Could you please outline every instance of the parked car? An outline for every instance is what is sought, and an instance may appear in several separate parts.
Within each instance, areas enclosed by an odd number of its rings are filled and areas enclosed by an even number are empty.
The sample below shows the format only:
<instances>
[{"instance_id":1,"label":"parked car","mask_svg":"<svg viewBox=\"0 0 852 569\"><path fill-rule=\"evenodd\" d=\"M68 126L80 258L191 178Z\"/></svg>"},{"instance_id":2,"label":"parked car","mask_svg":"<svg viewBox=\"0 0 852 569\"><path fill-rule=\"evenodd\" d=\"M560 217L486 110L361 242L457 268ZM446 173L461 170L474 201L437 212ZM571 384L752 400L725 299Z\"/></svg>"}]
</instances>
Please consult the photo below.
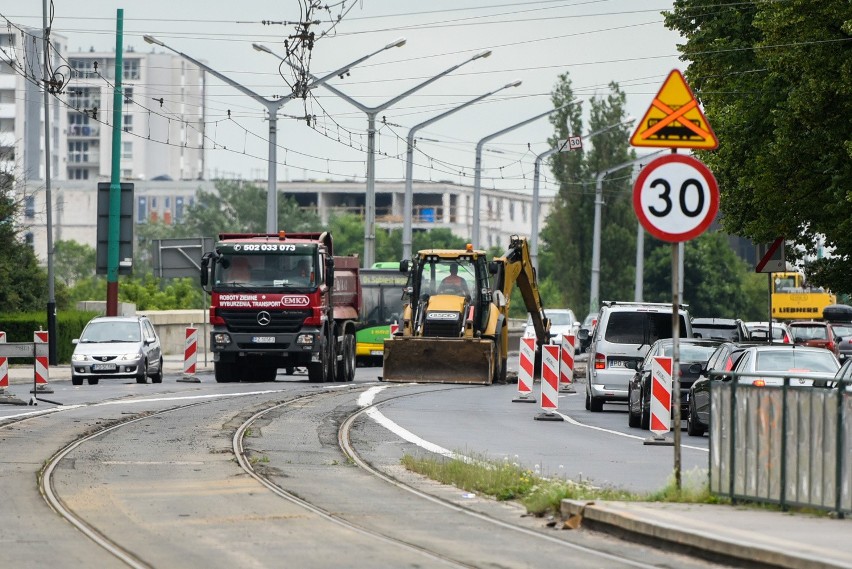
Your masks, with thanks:
<instances>
[{"instance_id":1,"label":"parked car","mask_svg":"<svg viewBox=\"0 0 852 569\"><path fill-rule=\"evenodd\" d=\"M835 357L839 357L839 349L838 345L841 338L835 332L832 324L828 322L812 321L795 321L789 325L793 339L795 344L799 345L815 347L827 349L835 355Z\"/></svg>"},{"instance_id":2,"label":"parked car","mask_svg":"<svg viewBox=\"0 0 852 569\"><path fill-rule=\"evenodd\" d=\"M710 357L697 378L690 387L688 395L688 406L686 415L687 425L687 433L691 436L702 436L709 429L710 421L710 396L711 382L722 380L719 376L710 377L710 373L714 371L731 371L735 366L739 358L751 344L743 344L731 342L724 342L718 346Z\"/></svg>"},{"instance_id":3,"label":"parked car","mask_svg":"<svg viewBox=\"0 0 852 569\"><path fill-rule=\"evenodd\" d=\"M585 408L593 412L601 412L605 402L627 402L629 381L655 341L665 338L671 338L673 334L672 321L672 304L623 302L607 301L602 304L599 321L592 332L582 327L577 335L581 342L588 342L589 348L585 388ZM683 307L678 308L680 337L693 337L688 311Z\"/></svg>"},{"instance_id":4,"label":"parked car","mask_svg":"<svg viewBox=\"0 0 852 569\"><path fill-rule=\"evenodd\" d=\"M580 353L585 353L588 349L591 337L593 335L594 329L597 324L599 316L599 312L589 312L581 324L579 329L585 329L589 333L583 337L587 338L584 340L580 337L578 328L578 340L579 338L578 347Z\"/></svg>"},{"instance_id":5,"label":"parked car","mask_svg":"<svg viewBox=\"0 0 852 569\"><path fill-rule=\"evenodd\" d=\"M629 383L628 392L628 425L631 427L650 428L651 373L654 357L658 356L671 357L673 352L673 338L660 339L653 344L639 367L635 372ZM690 388L711 356L720 344L720 340L697 338L684 338L679 341L680 389L681 418L685 418L688 410Z\"/></svg>"},{"instance_id":6,"label":"parked car","mask_svg":"<svg viewBox=\"0 0 852 569\"><path fill-rule=\"evenodd\" d=\"M755 341L765 341L769 340L769 322L752 321L754 322L746 322L745 325L749 332L749 339ZM788 325L782 322L772 322L771 325L772 342L792 343L792 337Z\"/></svg>"},{"instance_id":7,"label":"parked car","mask_svg":"<svg viewBox=\"0 0 852 569\"><path fill-rule=\"evenodd\" d=\"M837 341L838 347L838 358L841 362L841 363L847 360L852 360L852 323L833 323L834 332L839 336Z\"/></svg>"},{"instance_id":8,"label":"parked car","mask_svg":"<svg viewBox=\"0 0 852 569\"><path fill-rule=\"evenodd\" d=\"M163 376L163 356L160 341L154 328L146 316L114 317L95 317L85 327L79 339L74 339L75 348L72 355L71 370L72 385L82 385L84 378L91 385L97 385L100 378L135 378L137 383L146 383L149 376L153 383L161 383Z\"/></svg>"},{"instance_id":9,"label":"parked car","mask_svg":"<svg viewBox=\"0 0 852 569\"><path fill-rule=\"evenodd\" d=\"M571 309L544 309L545 316L550 320L551 325L550 330L551 335L554 341L560 341L562 335L576 334L579 327L579 323ZM531 316L529 316L523 334L523 338L535 338L535 333Z\"/></svg>"},{"instance_id":10,"label":"parked car","mask_svg":"<svg viewBox=\"0 0 852 569\"><path fill-rule=\"evenodd\" d=\"M848 358L835 375L832 381L826 383L827 387L837 387L839 379L845 382L847 392L848 391L852 391L852 358Z\"/></svg>"},{"instance_id":11,"label":"parked car","mask_svg":"<svg viewBox=\"0 0 852 569\"><path fill-rule=\"evenodd\" d=\"M759 386L783 385L783 379L779 374L790 374L792 386L811 386L816 382L833 379L841 365L832 352L821 348L799 345L777 344L775 345L754 345L747 348L739 358L733 371L743 373L769 373L766 377L754 376L742 377L738 380L740 384Z\"/></svg>"},{"instance_id":12,"label":"parked car","mask_svg":"<svg viewBox=\"0 0 852 569\"><path fill-rule=\"evenodd\" d=\"M742 342L749 338L749 333L743 321L739 319L717 318L692 318L692 328L694 337L712 338L724 341Z\"/></svg>"}]
</instances>

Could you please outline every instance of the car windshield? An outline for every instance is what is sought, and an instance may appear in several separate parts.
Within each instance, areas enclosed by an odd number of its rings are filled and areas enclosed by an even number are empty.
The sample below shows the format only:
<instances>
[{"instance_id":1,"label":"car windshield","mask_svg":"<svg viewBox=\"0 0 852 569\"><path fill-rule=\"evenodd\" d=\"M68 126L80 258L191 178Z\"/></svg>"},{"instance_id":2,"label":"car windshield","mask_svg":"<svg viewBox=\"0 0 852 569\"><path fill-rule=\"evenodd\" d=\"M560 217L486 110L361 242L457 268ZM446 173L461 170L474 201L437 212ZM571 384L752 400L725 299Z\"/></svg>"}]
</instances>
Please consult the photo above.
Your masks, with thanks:
<instances>
[{"instance_id":1,"label":"car windshield","mask_svg":"<svg viewBox=\"0 0 852 569\"><path fill-rule=\"evenodd\" d=\"M687 344L681 343L679 347L679 360L682 362L706 362L715 351L717 346L713 345L707 345ZM673 344L667 344L662 347L664 357L672 357Z\"/></svg>"},{"instance_id":2,"label":"car windshield","mask_svg":"<svg viewBox=\"0 0 852 569\"><path fill-rule=\"evenodd\" d=\"M834 325L834 331L836 335L841 337L844 339L849 339L852 335L852 325Z\"/></svg>"},{"instance_id":3,"label":"car windshield","mask_svg":"<svg viewBox=\"0 0 852 569\"><path fill-rule=\"evenodd\" d=\"M81 338L82 342L98 343L103 342L137 342L141 341L141 333L139 323L131 321L107 321L103 322L91 322L85 329Z\"/></svg>"},{"instance_id":4,"label":"car windshield","mask_svg":"<svg viewBox=\"0 0 852 569\"><path fill-rule=\"evenodd\" d=\"M823 326L801 325L797 325L795 326L790 326L793 332L793 336L797 339L809 340L812 339L827 339L827 328Z\"/></svg>"},{"instance_id":5,"label":"car windshield","mask_svg":"<svg viewBox=\"0 0 852 569\"><path fill-rule=\"evenodd\" d=\"M812 351L805 352L790 350L782 351L758 351L754 371L776 372L799 371L828 372L835 373L840 366L830 351Z\"/></svg>"},{"instance_id":6,"label":"car windshield","mask_svg":"<svg viewBox=\"0 0 852 569\"><path fill-rule=\"evenodd\" d=\"M569 312L546 311L546 316L551 320L551 325L568 326L574 324L574 319ZM532 316L528 316L527 322L527 326L532 326Z\"/></svg>"}]
</instances>

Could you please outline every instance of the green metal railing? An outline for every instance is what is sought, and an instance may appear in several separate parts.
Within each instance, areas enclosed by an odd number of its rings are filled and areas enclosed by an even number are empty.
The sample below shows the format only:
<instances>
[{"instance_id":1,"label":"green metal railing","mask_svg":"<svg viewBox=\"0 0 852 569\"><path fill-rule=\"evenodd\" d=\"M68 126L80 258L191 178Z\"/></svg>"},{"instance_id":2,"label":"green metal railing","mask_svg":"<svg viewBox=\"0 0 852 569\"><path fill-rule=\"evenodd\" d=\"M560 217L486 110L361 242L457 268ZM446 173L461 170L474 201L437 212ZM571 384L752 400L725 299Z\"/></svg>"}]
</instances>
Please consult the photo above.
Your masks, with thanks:
<instances>
[{"instance_id":1,"label":"green metal railing","mask_svg":"<svg viewBox=\"0 0 852 569\"><path fill-rule=\"evenodd\" d=\"M806 374L711 372L710 488L713 493L734 499L780 504L783 509L789 506L804 506L836 512L841 518L852 510L852 419L852 384L843 381L839 384ZM759 386L751 384L757 378L783 380L783 385ZM809 380L817 380L814 386L804 385Z\"/></svg>"}]
</instances>

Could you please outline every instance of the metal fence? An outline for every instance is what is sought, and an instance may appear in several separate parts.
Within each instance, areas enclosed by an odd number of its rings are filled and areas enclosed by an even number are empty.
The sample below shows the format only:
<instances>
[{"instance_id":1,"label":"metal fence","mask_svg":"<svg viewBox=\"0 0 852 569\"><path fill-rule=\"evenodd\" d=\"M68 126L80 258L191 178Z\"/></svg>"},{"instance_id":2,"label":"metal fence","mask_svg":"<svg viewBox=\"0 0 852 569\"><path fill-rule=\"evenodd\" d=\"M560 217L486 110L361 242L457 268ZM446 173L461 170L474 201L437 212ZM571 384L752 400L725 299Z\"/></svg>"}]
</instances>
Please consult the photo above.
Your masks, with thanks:
<instances>
[{"instance_id":1,"label":"metal fence","mask_svg":"<svg viewBox=\"0 0 852 569\"><path fill-rule=\"evenodd\" d=\"M794 505L834 511L841 515L852 513L852 387L845 384L833 387L806 387L798 385L798 379L811 377L763 373L729 373L724 380L711 381L710 468L710 488L713 493L738 499L779 504L783 507ZM757 386L737 381L742 377L783 378L783 386Z\"/></svg>"}]
</instances>

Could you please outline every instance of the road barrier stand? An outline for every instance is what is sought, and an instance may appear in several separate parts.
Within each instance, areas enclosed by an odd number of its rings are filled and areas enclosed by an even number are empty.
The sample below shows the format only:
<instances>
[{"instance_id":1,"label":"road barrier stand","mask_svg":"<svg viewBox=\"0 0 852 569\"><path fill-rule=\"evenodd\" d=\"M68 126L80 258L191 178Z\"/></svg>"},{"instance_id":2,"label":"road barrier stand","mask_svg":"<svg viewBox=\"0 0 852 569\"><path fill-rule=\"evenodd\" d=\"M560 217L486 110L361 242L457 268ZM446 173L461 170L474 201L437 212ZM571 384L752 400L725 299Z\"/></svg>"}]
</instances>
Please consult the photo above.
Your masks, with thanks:
<instances>
[{"instance_id":1,"label":"road barrier stand","mask_svg":"<svg viewBox=\"0 0 852 569\"><path fill-rule=\"evenodd\" d=\"M576 338L572 333L567 335L562 335L560 345L560 359L559 374L559 393L577 393L573 386L573 378Z\"/></svg>"},{"instance_id":2,"label":"road barrier stand","mask_svg":"<svg viewBox=\"0 0 852 569\"><path fill-rule=\"evenodd\" d=\"M7 357L4 355L0 355L0 404L22 405L26 405L26 402L6 392L6 388L9 388L9 370ZM0 330L0 344L6 344L6 333Z\"/></svg>"},{"instance_id":3,"label":"road barrier stand","mask_svg":"<svg viewBox=\"0 0 852 569\"><path fill-rule=\"evenodd\" d=\"M560 354L560 345L544 345L542 348L542 366L541 393L541 401L540 405L543 412L534 417L535 420L556 421L564 421L563 417L555 412L558 408L559 378Z\"/></svg>"},{"instance_id":4,"label":"road barrier stand","mask_svg":"<svg viewBox=\"0 0 852 569\"><path fill-rule=\"evenodd\" d=\"M50 394L54 392L49 385L49 359L47 355L41 356L36 355L35 360L34 386L30 393L35 394ZM37 344L41 343L48 344L48 331L34 331L34 343ZM33 404L33 399L30 403Z\"/></svg>"},{"instance_id":5,"label":"road barrier stand","mask_svg":"<svg viewBox=\"0 0 852 569\"><path fill-rule=\"evenodd\" d=\"M664 434L670 431L671 419L672 366L672 358L668 357L654 356L651 368L650 415L649 429L653 435L643 441L645 445L652 445L673 446L673 440L665 438Z\"/></svg>"},{"instance_id":6,"label":"road barrier stand","mask_svg":"<svg viewBox=\"0 0 852 569\"><path fill-rule=\"evenodd\" d=\"M179 382L200 383L200 379L196 376L197 362L198 329L194 327L187 327L185 336L184 367L183 375L176 380Z\"/></svg>"},{"instance_id":7,"label":"road barrier stand","mask_svg":"<svg viewBox=\"0 0 852 569\"><path fill-rule=\"evenodd\" d=\"M519 359L518 386L518 396L511 401L515 402L536 403L535 397L532 395L532 391L534 372L535 350L536 338L521 338L520 342Z\"/></svg>"}]
</instances>

